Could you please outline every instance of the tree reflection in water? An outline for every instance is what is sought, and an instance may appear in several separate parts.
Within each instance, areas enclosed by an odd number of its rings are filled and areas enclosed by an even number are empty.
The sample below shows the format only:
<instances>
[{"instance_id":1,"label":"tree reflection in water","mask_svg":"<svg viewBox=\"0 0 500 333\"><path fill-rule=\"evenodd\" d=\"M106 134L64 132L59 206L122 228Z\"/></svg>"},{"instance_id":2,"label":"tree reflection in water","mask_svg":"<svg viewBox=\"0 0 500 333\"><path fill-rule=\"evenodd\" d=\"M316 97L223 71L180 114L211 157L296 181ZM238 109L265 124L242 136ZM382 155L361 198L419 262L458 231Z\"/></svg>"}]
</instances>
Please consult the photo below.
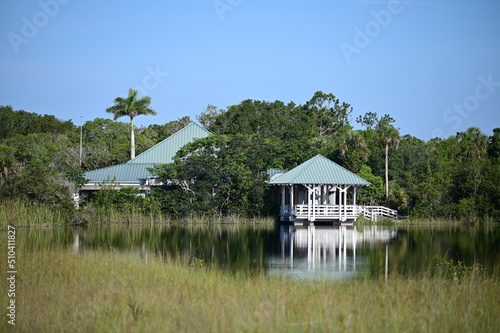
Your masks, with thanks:
<instances>
[{"instance_id":1,"label":"tree reflection in water","mask_svg":"<svg viewBox=\"0 0 500 333\"><path fill-rule=\"evenodd\" d=\"M159 257L168 262L174 262L188 268L201 267L220 269L227 272L246 275L265 274L304 278L344 279L359 276L375 277L385 273L387 264L389 274L396 272L401 274L439 271L440 267L434 267L436 257L462 262L467 266L477 263L490 270L500 262L500 227L416 226L402 226L389 228L373 226L279 226L275 227L223 225L174 226L112 225L108 226L89 226L85 228L35 228L19 229L15 240L27 250L41 250L55 248L64 248L76 255L93 251L133 253L145 260L153 256Z\"/></svg>"}]
</instances>

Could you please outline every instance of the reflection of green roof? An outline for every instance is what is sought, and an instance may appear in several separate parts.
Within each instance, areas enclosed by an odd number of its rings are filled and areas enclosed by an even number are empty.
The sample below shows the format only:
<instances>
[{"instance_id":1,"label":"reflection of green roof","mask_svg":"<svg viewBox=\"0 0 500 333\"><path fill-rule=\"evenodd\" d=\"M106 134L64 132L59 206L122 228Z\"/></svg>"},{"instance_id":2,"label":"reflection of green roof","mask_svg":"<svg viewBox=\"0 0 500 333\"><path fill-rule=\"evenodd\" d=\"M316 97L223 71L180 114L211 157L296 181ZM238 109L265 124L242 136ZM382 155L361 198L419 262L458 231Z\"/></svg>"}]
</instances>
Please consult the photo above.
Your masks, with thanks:
<instances>
[{"instance_id":1,"label":"reflection of green roof","mask_svg":"<svg viewBox=\"0 0 500 333\"><path fill-rule=\"evenodd\" d=\"M326 184L349 185L369 185L370 183L357 175L321 155L317 155L291 170L276 177L269 182L274 185L281 184Z\"/></svg>"},{"instance_id":2,"label":"reflection of green roof","mask_svg":"<svg viewBox=\"0 0 500 333\"><path fill-rule=\"evenodd\" d=\"M171 163L173 157L181 147L199 138L203 138L212 134L196 123L190 123L190 124L144 152L124 164L117 165L95 170L89 171L84 174L85 179L89 179L89 183L99 183L107 181L114 181L114 183L135 184L141 184L148 178L153 177L147 169L152 167L156 164L166 164Z\"/></svg>"}]
</instances>

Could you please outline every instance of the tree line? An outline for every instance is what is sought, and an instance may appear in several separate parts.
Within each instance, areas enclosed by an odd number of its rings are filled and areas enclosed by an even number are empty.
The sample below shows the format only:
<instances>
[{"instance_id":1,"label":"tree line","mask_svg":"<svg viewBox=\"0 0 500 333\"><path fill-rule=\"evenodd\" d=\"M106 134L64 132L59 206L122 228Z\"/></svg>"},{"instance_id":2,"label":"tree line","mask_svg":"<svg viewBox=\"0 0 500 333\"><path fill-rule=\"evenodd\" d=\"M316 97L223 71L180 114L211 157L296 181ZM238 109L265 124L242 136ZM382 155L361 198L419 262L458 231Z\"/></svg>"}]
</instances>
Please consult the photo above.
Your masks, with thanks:
<instances>
[{"instance_id":1,"label":"tree line","mask_svg":"<svg viewBox=\"0 0 500 333\"><path fill-rule=\"evenodd\" d=\"M362 129L356 129L351 121L352 107L329 93L317 92L304 104L250 100L222 109L210 105L195 118L214 135L186 145L177 153L172 164L155 166L151 171L170 185L154 189L145 200L124 192L104 191L93 198L94 203L115 202L117 206L139 205L160 209L173 217L183 217L190 214L221 215L235 214L249 216L273 214L274 208L267 199L267 169L274 168L289 170L317 154L321 154L368 180L372 185L357 192L359 204L385 205L411 216L473 220L500 219L500 127L488 135L473 127L445 139L437 138L425 141L408 134L402 135L395 125L396 121L390 116L369 112L354 119ZM129 160L132 137L137 153L141 153L191 122L188 116L162 125L152 125L135 129L129 124L101 118L85 122L81 128L71 122L1 106L0 111L0 200L14 197L24 200L32 200L68 210L73 209L70 193L84 183L83 172L125 162ZM148 101L142 105L152 114ZM80 130L84 143L80 153ZM115 99L115 106L128 101Z\"/></svg>"}]
</instances>

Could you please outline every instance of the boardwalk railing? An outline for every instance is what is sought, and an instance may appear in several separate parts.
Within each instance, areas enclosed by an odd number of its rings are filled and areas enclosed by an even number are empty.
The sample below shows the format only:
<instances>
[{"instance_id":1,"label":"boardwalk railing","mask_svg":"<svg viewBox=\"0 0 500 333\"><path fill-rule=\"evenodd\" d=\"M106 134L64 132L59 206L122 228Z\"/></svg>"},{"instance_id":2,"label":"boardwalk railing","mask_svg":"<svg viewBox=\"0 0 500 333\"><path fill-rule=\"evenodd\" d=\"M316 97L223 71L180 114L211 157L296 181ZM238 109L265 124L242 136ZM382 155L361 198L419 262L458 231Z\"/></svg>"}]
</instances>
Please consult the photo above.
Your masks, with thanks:
<instances>
[{"instance_id":1,"label":"boardwalk railing","mask_svg":"<svg viewBox=\"0 0 500 333\"><path fill-rule=\"evenodd\" d=\"M382 218L392 218L397 219L398 215L397 211L383 206L362 206L362 211L361 211L364 217L372 221L377 221Z\"/></svg>"},{"instance_id":2,"label":"boardwalk railing","mask_svg":"<svg viewBox=\"0 0 500 333\"><path fill-rule=\"evenodd\" d=\"M311 205L299 204L292 206L288 205L282 206L281 215L283 220L307 220L311 221L320 220L341 220L339 221L355 220L361 213L366 218L372 221L376 221L384 217L393 218L397 218L397 211L381 206L369 206L347 205Z\"/></svg>"}]
</instances>

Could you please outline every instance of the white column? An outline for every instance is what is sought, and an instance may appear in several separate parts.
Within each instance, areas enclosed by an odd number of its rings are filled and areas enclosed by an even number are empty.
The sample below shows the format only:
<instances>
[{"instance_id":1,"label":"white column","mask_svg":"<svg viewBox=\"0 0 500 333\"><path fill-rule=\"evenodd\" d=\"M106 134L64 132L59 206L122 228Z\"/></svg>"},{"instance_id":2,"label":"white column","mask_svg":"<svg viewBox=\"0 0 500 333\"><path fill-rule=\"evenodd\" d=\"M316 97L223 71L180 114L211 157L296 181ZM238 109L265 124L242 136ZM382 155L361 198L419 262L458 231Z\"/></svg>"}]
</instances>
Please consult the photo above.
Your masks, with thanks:
<instances>
[{"instance_id":1,"label":"white column","mask_svg":"<svg viewBox=\"0 0 500 333\"><path fill-rule=\"evenodd\" d=\"M281 196L280 213L281 221L284 221L285 217L285 185L280 185L281 192Z\"/></svg>"},{"instance_id":2,"label":"white column","mask_svg":"<svg viewBox=\"0 0 500 333\"><path fill-rule=\"evenodd\" d=\"M339 219L340 221L344 221L343 218L343 190L340 186L339 189Z\"/></svg>"},{"instance_id":3,"label":"white column","mask_svg":"<svg viewBox=\"0 0 500 333\"><path fill-rule=\"evenodd\" d=\"M307 188L307 203L308 209L307 207L308 215L308 220L310 220L311 203L311 190L309 186L310 185L305 185Z\"/></svg>"},{"instance_id":4,"label":"white column","mask_svg":"<svg viewBox=\"0 0 500 333\"><path fill-rule=\"evenodd\" d=\"M328 203L328 185L323 185L322 188L322 204L325 205Z\"/></svg>"},{"instance_id":5,"label":"white column","mask_svg":"<svg viewBox=\"0 0 500 333\"><path fill-rule=\"evenodd\" d=\"M312 210L312 217L311 221L315 221L316 211L316 206L317 186L314 186L313 189L313 195Z\"/></svg>"},{"instance_id":6,"label":"white column","mask_svg":"<svg viewBox=\"0 0 500 333\"><path fill-rule=\"evenodd\" d=\"M347 213L347 191L348 187L344 187L346 188L339 188L339 209L340 221L346 221Z\"/></svg>"},{"instance_id":7,"label":"white column","mask_svg":"<svg viewBox=\"0 0 500 333\"><path fill-rule=\"evenodd\" d=\"M344 198L344 221L347 220L347 187L346 187L343 192Z\"/></svg>"},{"instance_id":8,"label":"white column","mask_svg":"<svg viewBox=\"0 0 500 333\"><path fill-rule=\"evenodd\" d=\"M293 212L294 202L294 198L293 194L294 190L294 185L292 184L291 183L289 191L290 207L290 211L289 209L290 215L294 215Z\"/></svg>"},{"instance_id":9,"label":"white column","mask_svg":"<svg viewBox=\"0 0 500 333\"><path fill-rule=\"evenodd\" d=\"M356 198L357 190L357 186L354 186L353 191L353 205L356 205Z\"/></svg>"}]
</instances>

